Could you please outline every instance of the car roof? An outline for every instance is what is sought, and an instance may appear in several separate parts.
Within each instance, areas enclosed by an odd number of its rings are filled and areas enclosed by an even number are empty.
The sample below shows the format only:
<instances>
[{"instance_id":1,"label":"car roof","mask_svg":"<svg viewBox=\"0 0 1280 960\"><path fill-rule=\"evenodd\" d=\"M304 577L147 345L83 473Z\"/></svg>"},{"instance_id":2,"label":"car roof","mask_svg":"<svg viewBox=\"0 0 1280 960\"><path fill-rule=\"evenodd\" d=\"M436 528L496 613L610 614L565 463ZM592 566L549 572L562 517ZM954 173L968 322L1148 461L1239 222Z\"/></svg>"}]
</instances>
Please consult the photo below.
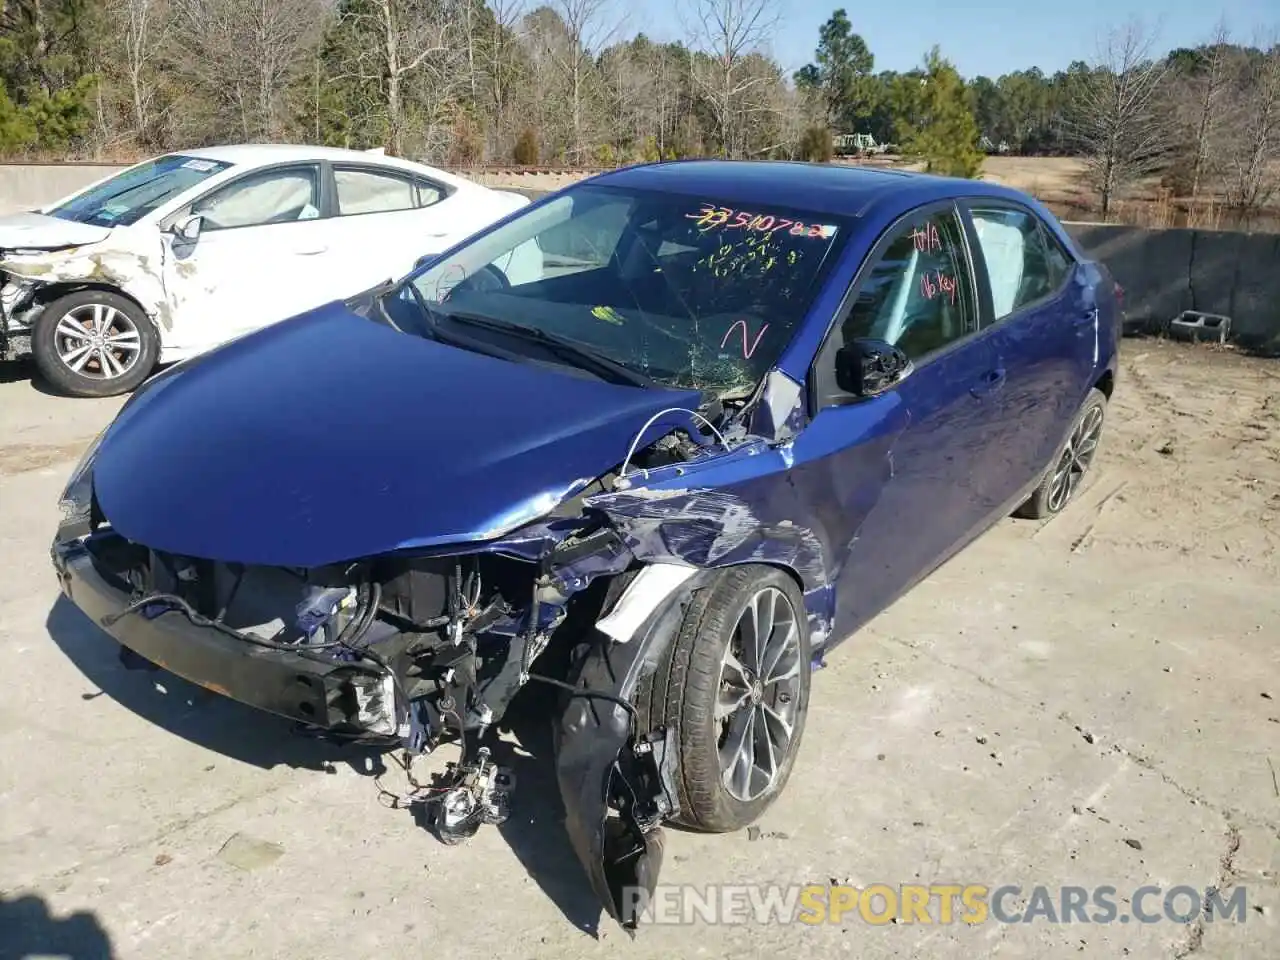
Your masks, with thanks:
<instances>
[{"instance_id":1,"label":"car roof","mask_svg":"<svg viewBox=\"0 0 1280 960\"><path fill-rule=\"evenodd\" d=\"M174 154L224 162L240 166L256 166L281 163L324 160L336 163L375 163L432 176L456 184L468 182L430 166L376 152L303 144L251 143L173 150Z\"/></svg>"},{"instance_id":2,"label":"car roof","mask_svg":"<svg viewBox=\"0 0 1280 960\"><path fill-rule=\"evenodd\" d=\"M865 217L874 204L904 211L924 203L960 196L985 196L1010 199L1026 203L1030 198L1020 192L995 183L866 166L778 161L690 160L638 165L596 176L589 182L617 187L654 190L683 195L717 203L729 202L771 208L790 206L812 212L853 217Z\"/></svg>"}]
</instances>

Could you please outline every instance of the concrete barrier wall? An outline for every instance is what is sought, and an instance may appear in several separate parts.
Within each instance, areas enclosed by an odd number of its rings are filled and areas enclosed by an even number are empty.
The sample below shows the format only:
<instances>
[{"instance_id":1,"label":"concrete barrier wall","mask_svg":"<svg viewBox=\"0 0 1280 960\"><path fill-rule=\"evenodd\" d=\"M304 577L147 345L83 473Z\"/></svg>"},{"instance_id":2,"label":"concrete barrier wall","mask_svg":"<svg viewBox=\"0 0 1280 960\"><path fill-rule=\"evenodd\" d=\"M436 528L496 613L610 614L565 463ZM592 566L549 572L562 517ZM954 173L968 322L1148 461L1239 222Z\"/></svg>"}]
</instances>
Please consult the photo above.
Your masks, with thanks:
<instances>
[{"instance_id":1,"label":"concrete barrier wall","mask_svg":"<svg viewBox=\"0 0 1280 960\"><path fill-rule=\"evenodd\" d=\"M1066 228L1087 255L1106 264L1125 291L1125 307L1130 323L1151 327L1168 322L1185 309L1230 316L1232 340L1268 352L1280 352L1280 235L1177 229L1154 230L1121 225L1068 223Z\"/></svg>"},{"instance_id":2,"label":"concrete barrier wall","mask_svg":"<svg viewBox=\"0 0 1280 960\"><path fill-rule=\"evenodd\" d=\"M112 164L0 164L0 214L33 209L58 200L122 169L126 166Z\"/></svg>"}]
</instances>

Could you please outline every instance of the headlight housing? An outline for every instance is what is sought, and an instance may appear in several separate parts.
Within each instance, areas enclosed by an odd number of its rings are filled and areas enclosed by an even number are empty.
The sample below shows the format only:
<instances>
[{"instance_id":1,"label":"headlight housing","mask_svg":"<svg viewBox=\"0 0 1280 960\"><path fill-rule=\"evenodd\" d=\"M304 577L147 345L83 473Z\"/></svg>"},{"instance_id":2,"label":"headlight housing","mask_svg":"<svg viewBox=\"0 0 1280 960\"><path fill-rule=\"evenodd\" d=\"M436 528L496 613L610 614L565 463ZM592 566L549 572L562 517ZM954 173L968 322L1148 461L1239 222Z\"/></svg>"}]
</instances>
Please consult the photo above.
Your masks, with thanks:
<instances>
[{"instance_id":1,"label":"headlight housing","mask_svg":"<svg viewBox=\"0 0 1280 960\"><path fill-rule=\"evenodd\" d=\"M59 500L59 505L63 518L63 527L73 524L88 526L90 520L92 497L92 469L96 454L108 428L104 428L88 445L72 472Z\"/></svg>"}]
</instances>

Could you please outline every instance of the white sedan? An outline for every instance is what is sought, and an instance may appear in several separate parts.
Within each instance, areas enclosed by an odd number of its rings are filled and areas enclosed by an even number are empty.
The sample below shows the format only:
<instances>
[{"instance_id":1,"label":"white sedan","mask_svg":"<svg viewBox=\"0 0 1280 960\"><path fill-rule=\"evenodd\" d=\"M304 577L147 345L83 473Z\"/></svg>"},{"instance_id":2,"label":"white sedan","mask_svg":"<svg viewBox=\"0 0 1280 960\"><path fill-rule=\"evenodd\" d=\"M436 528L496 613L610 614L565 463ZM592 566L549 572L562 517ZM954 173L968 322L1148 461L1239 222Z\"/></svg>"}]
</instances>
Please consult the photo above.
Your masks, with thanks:
<instances>
[{"instance_id":1,"label":"white sedan","mask_svg":"<svg viewBox=\"0 0 1280 960\"><path fill-rule=\"evenodd\" d=\"M188 358L254 330L407 273L422 258L441 251L530 202L517 194L492 190L428 166L371 153L308 146L246 145L198 149L152 158L37 211L0 217L0 360L30 351L42 376L63 394L104 397L133 390L159 364Z\"/></svg>"}]
</instances>

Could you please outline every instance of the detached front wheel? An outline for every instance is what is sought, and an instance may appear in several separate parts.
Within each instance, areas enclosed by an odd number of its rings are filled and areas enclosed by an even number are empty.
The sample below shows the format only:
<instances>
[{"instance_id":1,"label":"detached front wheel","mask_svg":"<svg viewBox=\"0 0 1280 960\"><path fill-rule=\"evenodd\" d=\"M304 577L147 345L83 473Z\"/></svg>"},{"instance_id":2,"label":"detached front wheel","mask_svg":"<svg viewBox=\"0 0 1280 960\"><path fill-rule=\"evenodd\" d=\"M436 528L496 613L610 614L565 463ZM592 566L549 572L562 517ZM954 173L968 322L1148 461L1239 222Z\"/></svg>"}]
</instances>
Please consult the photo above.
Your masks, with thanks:
<instances>
[{"instance_id":1,"label":"detached front wheel","mask_svg":"<svg viewBox=\"0 0 1280 960\"><path fill-rule=\"evenodd\" d=\"M46 381L64 395L79 397L107 397L132 391L145 380L155 366L159 351L158 337L148 317L135 303L119 295L105 291L89 290L66 295L48 304L41 313L33 332L32 350L37 368Z\"/></svg>"},{"instance_id":2,"label":"detached front wheel","mask_svg":"<svg viewBox=\"0 0 1280 960\"><path fill-rule=\"evenodd\" d=\"M676 638L651 678L645 678L636 696L642 730L663 724L677 728L681 824L710 832L731 832L755 822L779 796L792 771L807 717L811 675L807 620L800 591L790 576L772 567L751 565L728 568L710 585L695 594Z\"/></svg>"}]
</instances>

